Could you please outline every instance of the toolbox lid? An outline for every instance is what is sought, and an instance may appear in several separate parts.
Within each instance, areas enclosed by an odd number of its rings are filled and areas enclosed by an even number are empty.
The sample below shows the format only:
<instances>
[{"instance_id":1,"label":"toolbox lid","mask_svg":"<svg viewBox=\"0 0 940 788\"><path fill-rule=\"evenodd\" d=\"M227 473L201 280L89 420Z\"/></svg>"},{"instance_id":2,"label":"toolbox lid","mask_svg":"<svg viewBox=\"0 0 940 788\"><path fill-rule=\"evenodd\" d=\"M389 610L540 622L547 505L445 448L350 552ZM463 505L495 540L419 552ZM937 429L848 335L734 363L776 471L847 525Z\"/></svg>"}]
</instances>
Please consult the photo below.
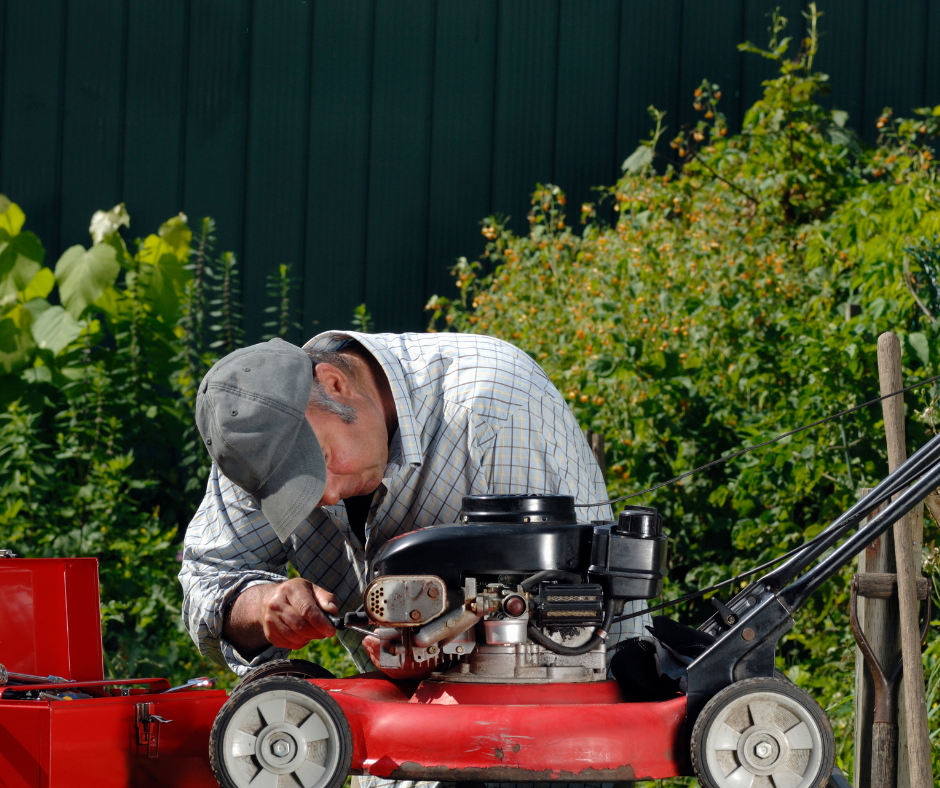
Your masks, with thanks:
<instances>
[{"instance_id":1,"label":"toolbox lid","mask_svg":"<svg viewBox=\"0 0 940 788\"><path fill-rule=\"evenodd\" d=\"M52 675L72 680L95 681L104 679L97 558L0 558L0 663L10 672L47 676Z\"/></svg>"}]
</instances>

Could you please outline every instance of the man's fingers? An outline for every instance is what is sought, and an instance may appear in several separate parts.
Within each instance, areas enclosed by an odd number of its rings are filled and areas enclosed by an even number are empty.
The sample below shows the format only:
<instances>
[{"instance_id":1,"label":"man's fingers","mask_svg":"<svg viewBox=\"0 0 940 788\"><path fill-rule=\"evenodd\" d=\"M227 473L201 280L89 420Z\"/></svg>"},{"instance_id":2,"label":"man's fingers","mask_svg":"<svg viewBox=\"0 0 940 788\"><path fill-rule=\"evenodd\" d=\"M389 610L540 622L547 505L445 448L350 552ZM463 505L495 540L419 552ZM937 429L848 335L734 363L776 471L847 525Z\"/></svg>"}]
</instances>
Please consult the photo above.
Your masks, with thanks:
<instances>
[{"instance_id":1,"label":"man's fingers","mask_svg":"<svg viewBox=\"0 0 940 788\"><path fill-rule=\"evenodd\" d=\"M321 608L321 603L328 610L337 610L332 594L300 578L295 578L279 585L267 600L263 624L265 636L275 646L292 649L300 648L311 640L332 637L335 633L335 629Z\"/></svg>"},{"instance_id":2,"label":"man's fingers","mask_svg":"<svg viewBox=\"0 0 940 788\"><path fill-rule=\"evenodd\" d=\"M363 638L362 645L375 666L378 667L380 658L380 642L378 638L370 635Z\"/></svg>"},{"instance_id":3,"label":"man's fingers","mask_svg":"<svg viewBox=\"0 0 940 788\"><path fill-rule=\"evenodd\" d=\"M337 613L338 609L335 603L333 594L307 581L301 581L288 590L288 601L290 606L305 622L318 631L326 629L326 633L316 637L329 637L335 634L335 630L324 612Z\"/></svg>"},{"instance_id":4,"label":"man's fingers","mask_svg":"<svg viewBox=\"0 0 940 788\"><path fill-rule=\"evenodd\" d=\"M335 602L334 594L318 586L314 585L312 587L317 604L321 610L334 615L338 614L339 610Z\"/></svg>"}]
</instances>

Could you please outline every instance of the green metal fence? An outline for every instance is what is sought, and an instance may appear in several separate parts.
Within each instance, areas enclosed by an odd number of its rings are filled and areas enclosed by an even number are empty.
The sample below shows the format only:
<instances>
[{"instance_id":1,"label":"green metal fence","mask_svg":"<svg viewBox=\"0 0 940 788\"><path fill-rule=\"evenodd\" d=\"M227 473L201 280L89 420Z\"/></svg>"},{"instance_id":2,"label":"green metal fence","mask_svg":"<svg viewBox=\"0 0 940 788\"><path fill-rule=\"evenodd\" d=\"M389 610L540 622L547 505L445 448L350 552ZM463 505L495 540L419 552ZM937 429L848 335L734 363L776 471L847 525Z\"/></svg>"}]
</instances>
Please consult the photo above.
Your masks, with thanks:
<instances>
[{"instance_id":1,"label":"green metal fence","mask_svg":"<svg viewBox=\"0 0 940 788\"><path fill-rule=\"evenodd\" d=\"M575 205L617 178L620 163L648 132L647 105L665 108L670 128L692 121L691 92L704 76L721 84L732 129L770 72L765 60L736 51L740 41L767 42L768 12L778 4L799 37L802 3L789 0L351 0L0 0L0 190L21 204L52 259L72 243L87 243L87 223L93 210L126 201L136 233L144 234L178 211L217 219L220 247L236 251L242 264L248 337L259 333L265 276L285 261L301 273L305 331L348 325L354 306L365 301L379 329L421 328L426 297L451 288L447 270L458 256L481 252L480 219L496 211L523 223L529 194L537 182L557 182ZM831 75L833 105L849 111L851 126L870 136L883 105L900 111L940 102L940 2L932 0L820 0L822 40L819 68Z\"/></svg>"}]
</instances>

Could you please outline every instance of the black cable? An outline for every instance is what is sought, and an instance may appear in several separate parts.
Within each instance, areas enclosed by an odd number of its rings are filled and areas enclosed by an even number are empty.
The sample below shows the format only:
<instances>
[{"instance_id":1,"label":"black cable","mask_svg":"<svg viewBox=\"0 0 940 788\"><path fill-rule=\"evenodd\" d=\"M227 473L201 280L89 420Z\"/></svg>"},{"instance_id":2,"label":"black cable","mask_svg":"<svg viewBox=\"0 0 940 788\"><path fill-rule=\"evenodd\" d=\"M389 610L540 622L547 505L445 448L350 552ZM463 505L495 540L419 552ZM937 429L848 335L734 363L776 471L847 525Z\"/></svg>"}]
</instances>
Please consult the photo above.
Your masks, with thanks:
<instances>
[{"instance_id":1,"label":"black cable","mask_svg":"<svg viewBox=\"0 0 940 788\"><path fill-rule=\"evenodd\" d=\"M717 465L725 463L746 453L773 444L791 436L860 410L894 396L898 396L921 386L940 380L940 374L910 385L901 389L878 397L858 405L786 432L766 441L740 449L719 457L709 462L664 481L642 491L599 502L573 505L577 508L589 508L610 505L645 495L666 486L674 484L688 477Z\"/></svg>"},{"instance_id":2,"label":"black cable","mask_svg":"<svg viewBox=\"0 0 940 788\"><path fill-rule=\"evenodd\" d=\"M553 640L532 623L528 624L527 631L529 638L551 651L561 655L570 656L578 656L590 652L606 640L609 634L609 629L614 619L613 614L614 603L610 600L605 607L605 617L603 623L595 631L594 635L582 645L573 647L565 646Z\"/></svg>"},{"instance_id":3,"label":"black cable","mask_svg":"<svg viewBox=\"0 0 940 788\"><path fill-rule=\"evenodd\" d=\"M570 583L581 583L581 576L577 573L560 570L541 570L530 576L520 583L520 588L524 591L528 591L535 585L543 580L552 579L566 581Z\"/></svg>"},{"instance_id":4,"label":"black cable","mask_svg":"<svg viewBox=\"0 0 940 788\"><path fill-rule=\"evenodd\" d=\"M603 622L595 631L592 637L586 642L579 646L565 646L553 640L530 621L527 627L527 632L530 639L551 651L565 656L577 656L590 652L608 637L610 627L613 620L614 605L610 600L605 607L605 617ZM527 592L538 583L544 580L559 580L577 583L581 581L580 575L562 570L541 570L525 579L520 585L520 589Z\"/></svg>"},{"instance_id":5,"label":"black cable","mask_svg":"<svg viewBox=\"0 0 940 788\"><path fill-rule=\"evenodd\" d=\"M690 593L635 612L618 616L611 621L617 623L680 604L702 597L709 593L720 589L726 586L735 584L754 574L786 560L792 556L801 552L821 538L824 532L820 534L795 548L760 565L744 572L734 577L720 582L716 584Z\"/></svg>"}]
</instances>

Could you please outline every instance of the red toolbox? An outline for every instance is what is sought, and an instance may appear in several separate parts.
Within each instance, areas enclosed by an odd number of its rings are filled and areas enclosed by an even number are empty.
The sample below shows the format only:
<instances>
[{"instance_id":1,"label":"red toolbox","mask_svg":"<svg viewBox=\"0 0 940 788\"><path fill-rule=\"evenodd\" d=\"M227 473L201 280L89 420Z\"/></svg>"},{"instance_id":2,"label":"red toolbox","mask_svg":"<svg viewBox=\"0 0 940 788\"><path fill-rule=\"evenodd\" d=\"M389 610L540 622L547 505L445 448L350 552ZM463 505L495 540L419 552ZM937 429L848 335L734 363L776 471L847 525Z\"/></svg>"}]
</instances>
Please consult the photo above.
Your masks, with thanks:
<instances>
[{"instance_id":1,"label":"red toolbox","mask_svg":"<svg viewBox=\"0 0 940 788\"><path fill-rule=\"evenodd\" d=\"M228 696L226 691L190 686L172 688L164 678L112 679L104 678L96 558L41 559L0 559L0 718L0 785L4 788L104 788L112 786L215 786L207 755L208 735L217 712Z\"/></svg>"}]
</instances>

